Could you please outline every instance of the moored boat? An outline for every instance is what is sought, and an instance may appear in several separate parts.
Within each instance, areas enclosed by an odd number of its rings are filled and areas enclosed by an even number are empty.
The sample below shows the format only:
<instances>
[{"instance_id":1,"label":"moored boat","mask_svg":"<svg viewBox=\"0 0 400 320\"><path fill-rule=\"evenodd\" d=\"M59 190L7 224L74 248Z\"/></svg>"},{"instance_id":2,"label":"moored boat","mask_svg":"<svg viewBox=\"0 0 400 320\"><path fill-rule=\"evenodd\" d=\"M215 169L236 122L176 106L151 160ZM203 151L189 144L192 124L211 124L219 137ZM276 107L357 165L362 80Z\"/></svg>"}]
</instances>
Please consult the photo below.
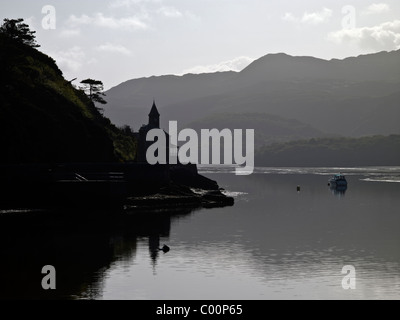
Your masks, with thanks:
<instances>
[{"instance_id":1,"label":"moored boat","mask_svg":"<svg viewBox=\"0 0 400 320\"><path fill-rule=\"evenodd\" d=\"M332 187L347 187L347 182L346 177L342 174L338 173L340 174L336 174L331 178L329 179L328 184L329 185Z\"/></svg>"}]
</instances>

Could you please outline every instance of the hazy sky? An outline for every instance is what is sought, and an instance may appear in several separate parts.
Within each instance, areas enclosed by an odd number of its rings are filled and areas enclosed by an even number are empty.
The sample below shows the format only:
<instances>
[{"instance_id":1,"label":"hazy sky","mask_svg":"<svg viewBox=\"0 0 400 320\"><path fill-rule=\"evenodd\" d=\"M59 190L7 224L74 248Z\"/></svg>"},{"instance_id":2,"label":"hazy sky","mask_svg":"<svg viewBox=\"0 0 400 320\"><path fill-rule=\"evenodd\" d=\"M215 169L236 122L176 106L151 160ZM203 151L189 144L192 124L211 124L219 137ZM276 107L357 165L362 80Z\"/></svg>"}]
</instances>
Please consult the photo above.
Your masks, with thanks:
<instances>
[{"instance_id":1,"label":"hazy sky","mask_svg":"<svg viewBox=\"0 0 400 320\"><path fill-rule=\"evenodd\" d=\"M373 1L365 0L334 0L329 1L313 0L301 1L273 0L69 0L0 0L0 18L24 18L37 33L37 41L41 46L40 50L54 57L68 80L76 77L80 80L90 77L102 80L107 89L129 79L155 75L209 72L228 70L241 70L253 60L269 53L284 52L291 55L309 55L325 59L340 58L379 51L400 49L400 0Z\"/></svg>"}]
</instances>

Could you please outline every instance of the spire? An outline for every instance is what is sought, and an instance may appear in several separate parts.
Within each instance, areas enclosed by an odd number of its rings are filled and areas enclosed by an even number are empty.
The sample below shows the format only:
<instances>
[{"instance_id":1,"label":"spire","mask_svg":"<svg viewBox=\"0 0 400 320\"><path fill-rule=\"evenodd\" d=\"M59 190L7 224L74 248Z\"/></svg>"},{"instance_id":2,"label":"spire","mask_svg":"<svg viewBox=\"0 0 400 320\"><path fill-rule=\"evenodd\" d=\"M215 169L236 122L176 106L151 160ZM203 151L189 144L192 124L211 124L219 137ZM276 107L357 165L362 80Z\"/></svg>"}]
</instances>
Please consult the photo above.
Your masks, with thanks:
<instances>
[{"instance_id":1,"label":"spire","mask_svg":"<svg viewBox=\"0 0 400 320\"><path fill-rule=\"evenodd\" d=\"M160 116L160 115L157 109L155 102L155 100L153 100L153 104L151 110L149 114L150 117L156 116Z\"/></svg>"},{"instance_id":2,"label":"spire","mask_svg":"<svg viewBox=\"0 0 400 320\"><path fill-rule=\"evenodd\" d=\"M153 104L151 110L149 114L149 126L152 128L160 128L160 115L158 111L154 100L153 99Z\"/></svg>"}]
</instances>

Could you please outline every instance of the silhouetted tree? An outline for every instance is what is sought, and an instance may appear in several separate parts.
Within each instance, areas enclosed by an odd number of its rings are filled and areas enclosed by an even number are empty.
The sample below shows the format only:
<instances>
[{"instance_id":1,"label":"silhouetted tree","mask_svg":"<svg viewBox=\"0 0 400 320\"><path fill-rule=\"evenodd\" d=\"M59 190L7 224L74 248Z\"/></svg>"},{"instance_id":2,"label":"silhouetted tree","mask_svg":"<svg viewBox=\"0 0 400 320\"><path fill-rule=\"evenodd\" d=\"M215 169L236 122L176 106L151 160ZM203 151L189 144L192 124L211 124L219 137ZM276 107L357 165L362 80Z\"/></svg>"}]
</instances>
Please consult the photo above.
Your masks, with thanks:
<instances>
[{"instance_id":1,"label":"silhouetted tree","mask_svg":"<svg viewBox=\"0 0 400 320\"><path fill-rule=\"evenodd\" d=\"M120 129L124 134L132 136L133 135L134 135L133 129L128 125L125 125L120 128Z\"/></svg>"},{"instance_id":2,"label":"silhouetted tree","mask_svg":"<svg viewBox=\"0 0 400 320\"><path fill-rule=\"evenodd\" d=\"M104 92L103 93L104 87L102 81L90 79L87 79L80 82L84 85L82 88L88 96L93 102L96 102L102 104L107 104L107 101L104 100L103 96L106 96Z\"/></svg>"},{"instance_id":3,"label":"silhouetted tree","mask_svg":"<svg viewBox=\"0 0 400 320\"><path fill-rule=\"evenodd\" d=\"M36 43L36 39L35 35L36 31L31 31L28 25L24 23L22 18L18 19L3 19L4 23L0 26L0 33L1 33L14 40L29 46L37 48L41 46Z\"/></svg>"}]
</instances>

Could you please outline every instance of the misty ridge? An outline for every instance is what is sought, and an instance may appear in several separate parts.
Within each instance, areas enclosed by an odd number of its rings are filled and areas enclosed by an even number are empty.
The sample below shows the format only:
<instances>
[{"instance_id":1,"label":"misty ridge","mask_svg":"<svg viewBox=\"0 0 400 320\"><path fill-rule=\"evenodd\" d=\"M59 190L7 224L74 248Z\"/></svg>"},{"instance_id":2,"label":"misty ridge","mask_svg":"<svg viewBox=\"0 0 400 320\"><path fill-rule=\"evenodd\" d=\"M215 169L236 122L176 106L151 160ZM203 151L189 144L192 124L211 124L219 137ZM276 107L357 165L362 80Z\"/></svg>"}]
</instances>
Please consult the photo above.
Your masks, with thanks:
<instances>
[{"instance_id":1,"label":"misty ridge","mask_svg":"<svg viewBox=\"0 0 400 320\"><path fill-rule=\"evenodd\" d=\"M106 92L108 104L104 114L116 125L131 125L136 131L147 119L149 102L155 98L162 115L161 127L168 128L168 120L177 120L180 128L207 129L255 129L255 143L256 149L276 143L315 138L348 137L400 134L399 120L400 116L400 51L382 52L343 59L324 60L311 57L295 57L282 53L265 55L240 72L221 72L205 74L188 74L181 76L169 75L129 80L113 88Z\"/></svg>"}]
</instances>

